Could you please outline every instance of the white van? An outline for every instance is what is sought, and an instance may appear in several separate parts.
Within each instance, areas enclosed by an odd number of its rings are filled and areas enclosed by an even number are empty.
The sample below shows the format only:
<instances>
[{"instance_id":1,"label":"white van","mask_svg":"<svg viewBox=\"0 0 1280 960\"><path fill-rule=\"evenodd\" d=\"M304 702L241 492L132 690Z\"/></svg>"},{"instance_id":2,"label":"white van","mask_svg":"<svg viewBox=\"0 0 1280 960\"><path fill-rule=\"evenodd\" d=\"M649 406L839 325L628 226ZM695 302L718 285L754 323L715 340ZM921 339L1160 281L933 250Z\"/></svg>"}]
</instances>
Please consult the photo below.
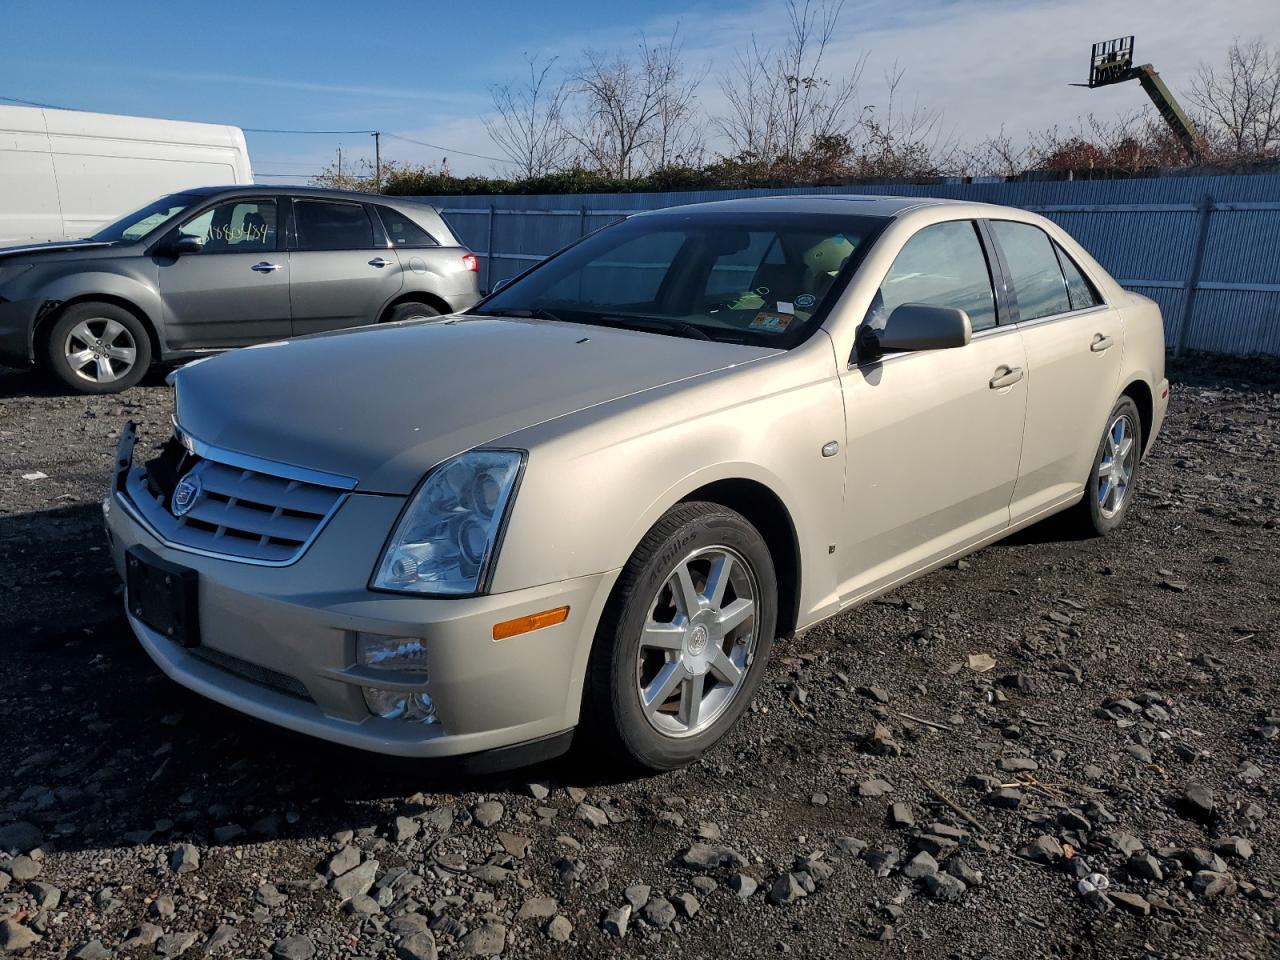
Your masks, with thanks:
<instances>
[{"instance_id":1,"label":"white van","mask_svg":"<svg viewBox=\"0 0 1280 960\"><path fill-rule=\"evenodd\" d=\"M230 126L51 109L0 105L0 244L86 237L124 214L160 196L198 186L252 183L252 173L243 131Z\"/></svg>"}]
</instances>

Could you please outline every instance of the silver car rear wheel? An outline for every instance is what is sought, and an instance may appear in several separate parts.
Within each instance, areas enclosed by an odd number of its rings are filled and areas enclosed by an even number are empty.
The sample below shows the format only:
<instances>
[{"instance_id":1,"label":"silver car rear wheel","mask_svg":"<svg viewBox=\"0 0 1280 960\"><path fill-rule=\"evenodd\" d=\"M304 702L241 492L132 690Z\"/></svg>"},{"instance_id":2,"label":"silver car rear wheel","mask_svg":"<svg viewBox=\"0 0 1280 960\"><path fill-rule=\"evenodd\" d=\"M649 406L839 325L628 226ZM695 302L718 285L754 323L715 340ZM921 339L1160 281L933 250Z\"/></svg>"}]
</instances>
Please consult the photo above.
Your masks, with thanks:
<instances>
[{"instance_id":1,"label":"silver car rear wheel","mask_svg":"<svg viewBox=\"0 0 1280 960\"><path fill-rule=\"evenodd\" d=\"M1097 472L1097 495L1099 511L1106 518L1113 518L1123 510L1129 490L1138 448L1134 441L1135 431L1131 416L1126 412L1114 418L1108 428L1101 460Z\"/></svg>"},{"instance_id":2,"label":"silver car rear wheel","mask_svg":"<svg viewBox=\"0 0 1280 960\"><path fill-rule=\"evenodd\" d=\"M64 339L62 350L68 367L79 378L97 384L108 384L125 378L133 368L137 360L137 344L128 328L114 318L93 317L81 321L71 328Z\"/></svg>"},{"instance_id":3,"label":"silver car rear wheel","mask_svg":"<svg viewBox=\"0 0 1280 960\"><path fill-rule=\"evenodd\" d=\"M753 569L737 551L720 544L697 549L675 564L653 599L639 640L636 676L637 691L645 718L656 731L668 737L693 737L713 725L743 690L758 638L756 608L758 589Z\"/></svg>"}]
</instances>

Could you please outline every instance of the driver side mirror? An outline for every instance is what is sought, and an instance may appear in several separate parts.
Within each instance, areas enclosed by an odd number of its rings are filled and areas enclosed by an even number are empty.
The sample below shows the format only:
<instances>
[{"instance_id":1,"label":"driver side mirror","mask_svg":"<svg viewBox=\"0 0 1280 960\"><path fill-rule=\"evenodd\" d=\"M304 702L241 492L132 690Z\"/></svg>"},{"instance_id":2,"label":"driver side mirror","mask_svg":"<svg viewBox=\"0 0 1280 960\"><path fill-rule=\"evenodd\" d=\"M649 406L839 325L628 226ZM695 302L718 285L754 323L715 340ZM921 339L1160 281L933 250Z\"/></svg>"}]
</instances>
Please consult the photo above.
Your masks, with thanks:
<instances>
[{"instance_id":1,"label":"driver side mirror","mask_svg":"<svg viewBox=\"0 0 1280 960\"><path fill-rule=\"evenodd\" d=\"M972 333L970 318L965 311L957 308L917 303L906 303L895 308L886 322L883 330L875 331L865 328L858 332L859 359L868 360L887 352L944 349L964 346L970 342Z\"/></svg>"},{"instance_id":2,"label":"driver side mirror","mask_svg":"<svg viewBox=\"0 0 1280 960\"><path fill-rule=\"evenodd\" d=\"M166 252L175 257L185 255L201 253L205 243L204 239L198 236L183 234L178 236L175 240L168 244Z\"/></svg>"}]
</instances>

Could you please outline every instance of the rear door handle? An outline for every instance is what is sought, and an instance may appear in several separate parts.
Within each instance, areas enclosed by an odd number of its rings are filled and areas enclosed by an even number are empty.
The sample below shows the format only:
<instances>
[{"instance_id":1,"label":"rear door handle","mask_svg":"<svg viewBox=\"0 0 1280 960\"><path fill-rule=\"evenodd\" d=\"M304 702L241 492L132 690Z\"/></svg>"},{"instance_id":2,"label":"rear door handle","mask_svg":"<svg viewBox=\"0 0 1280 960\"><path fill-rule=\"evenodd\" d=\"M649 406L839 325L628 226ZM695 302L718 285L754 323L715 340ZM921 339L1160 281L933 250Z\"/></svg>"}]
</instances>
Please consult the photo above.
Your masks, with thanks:
<instances>
[{"instance_id":1,"label":"rear door handle","mask_svg":"<svg viewBox=\"0 0 1280 960\"><path fill-rule=\"evenodd\" d=\"M1096 352L1103 352L1109 349L1114 343L1114 338L1110 336L1099 333L1095 335L1090 347L1091 351Z\"/></svg>"},{"instance_id":2,"label":"rear door handle","mask_svg":"<svg viewBox=\"0 0 1280 960\"><path fill-rule=\"evenodd\" d=\"M381 268L392 265L393 262L380 257L378 257L368 261L369 265Z\"/></svg>"},{"instance_id":3,"label":"rear door handle","mask_svg":"<svg viewBox=\"0 0 1280 960\"><path fill-rule=\"evenodd\" d=\"M262 261L252 266L251 269L264 274L270 273L281 269L281 265Z\"/></svg>"},{"instance_id":4,"label":"rear door handle","mask_svg":"<svg viewBox=\"0 0 1280 960\"><path fill-rule=\"evenodd\" d=\"M989 383L990 389L1000 389L1011 386L1024 378L1024 370L1020 367L1014 367L1000 366Z\"/></svg>"}]
</instances>

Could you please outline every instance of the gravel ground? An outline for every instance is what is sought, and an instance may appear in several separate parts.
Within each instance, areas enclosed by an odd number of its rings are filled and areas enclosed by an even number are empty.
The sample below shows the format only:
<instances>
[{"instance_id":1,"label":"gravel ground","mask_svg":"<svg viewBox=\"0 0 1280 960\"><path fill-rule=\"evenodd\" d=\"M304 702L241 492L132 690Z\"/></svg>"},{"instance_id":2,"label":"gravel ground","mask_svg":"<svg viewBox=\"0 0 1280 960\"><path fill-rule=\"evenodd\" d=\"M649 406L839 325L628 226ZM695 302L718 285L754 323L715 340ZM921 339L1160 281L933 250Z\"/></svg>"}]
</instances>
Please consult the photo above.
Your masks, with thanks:
<instances>
[{"instance_id":1,"label":"gravel ground","mask_svg":"<svg viewBox=\"0 0 1280 960\"><path fill-rule=\"evenodd\" d=\"M1280 553L1276 541L1280 471L1280 363L1196 359L1175 367L1172 411L1126 527L1108 540L1070 540L1050 521L779 647L754 710L720 748L691 770L618 782L590 755L501 776L463 779L429 766L355 754L241 718L168 682L139 649L121 619L119 589L102 544L99 504L116 432L128 416L163 436L171 397L159 380L112 399L65 396L30 375L0 371L0 628L7 660L0 674L0 949L29 956L428 957L636 956L1185 957L1280 956L1280 699L1277 695Z\"/></svg>"}]
</instances>

